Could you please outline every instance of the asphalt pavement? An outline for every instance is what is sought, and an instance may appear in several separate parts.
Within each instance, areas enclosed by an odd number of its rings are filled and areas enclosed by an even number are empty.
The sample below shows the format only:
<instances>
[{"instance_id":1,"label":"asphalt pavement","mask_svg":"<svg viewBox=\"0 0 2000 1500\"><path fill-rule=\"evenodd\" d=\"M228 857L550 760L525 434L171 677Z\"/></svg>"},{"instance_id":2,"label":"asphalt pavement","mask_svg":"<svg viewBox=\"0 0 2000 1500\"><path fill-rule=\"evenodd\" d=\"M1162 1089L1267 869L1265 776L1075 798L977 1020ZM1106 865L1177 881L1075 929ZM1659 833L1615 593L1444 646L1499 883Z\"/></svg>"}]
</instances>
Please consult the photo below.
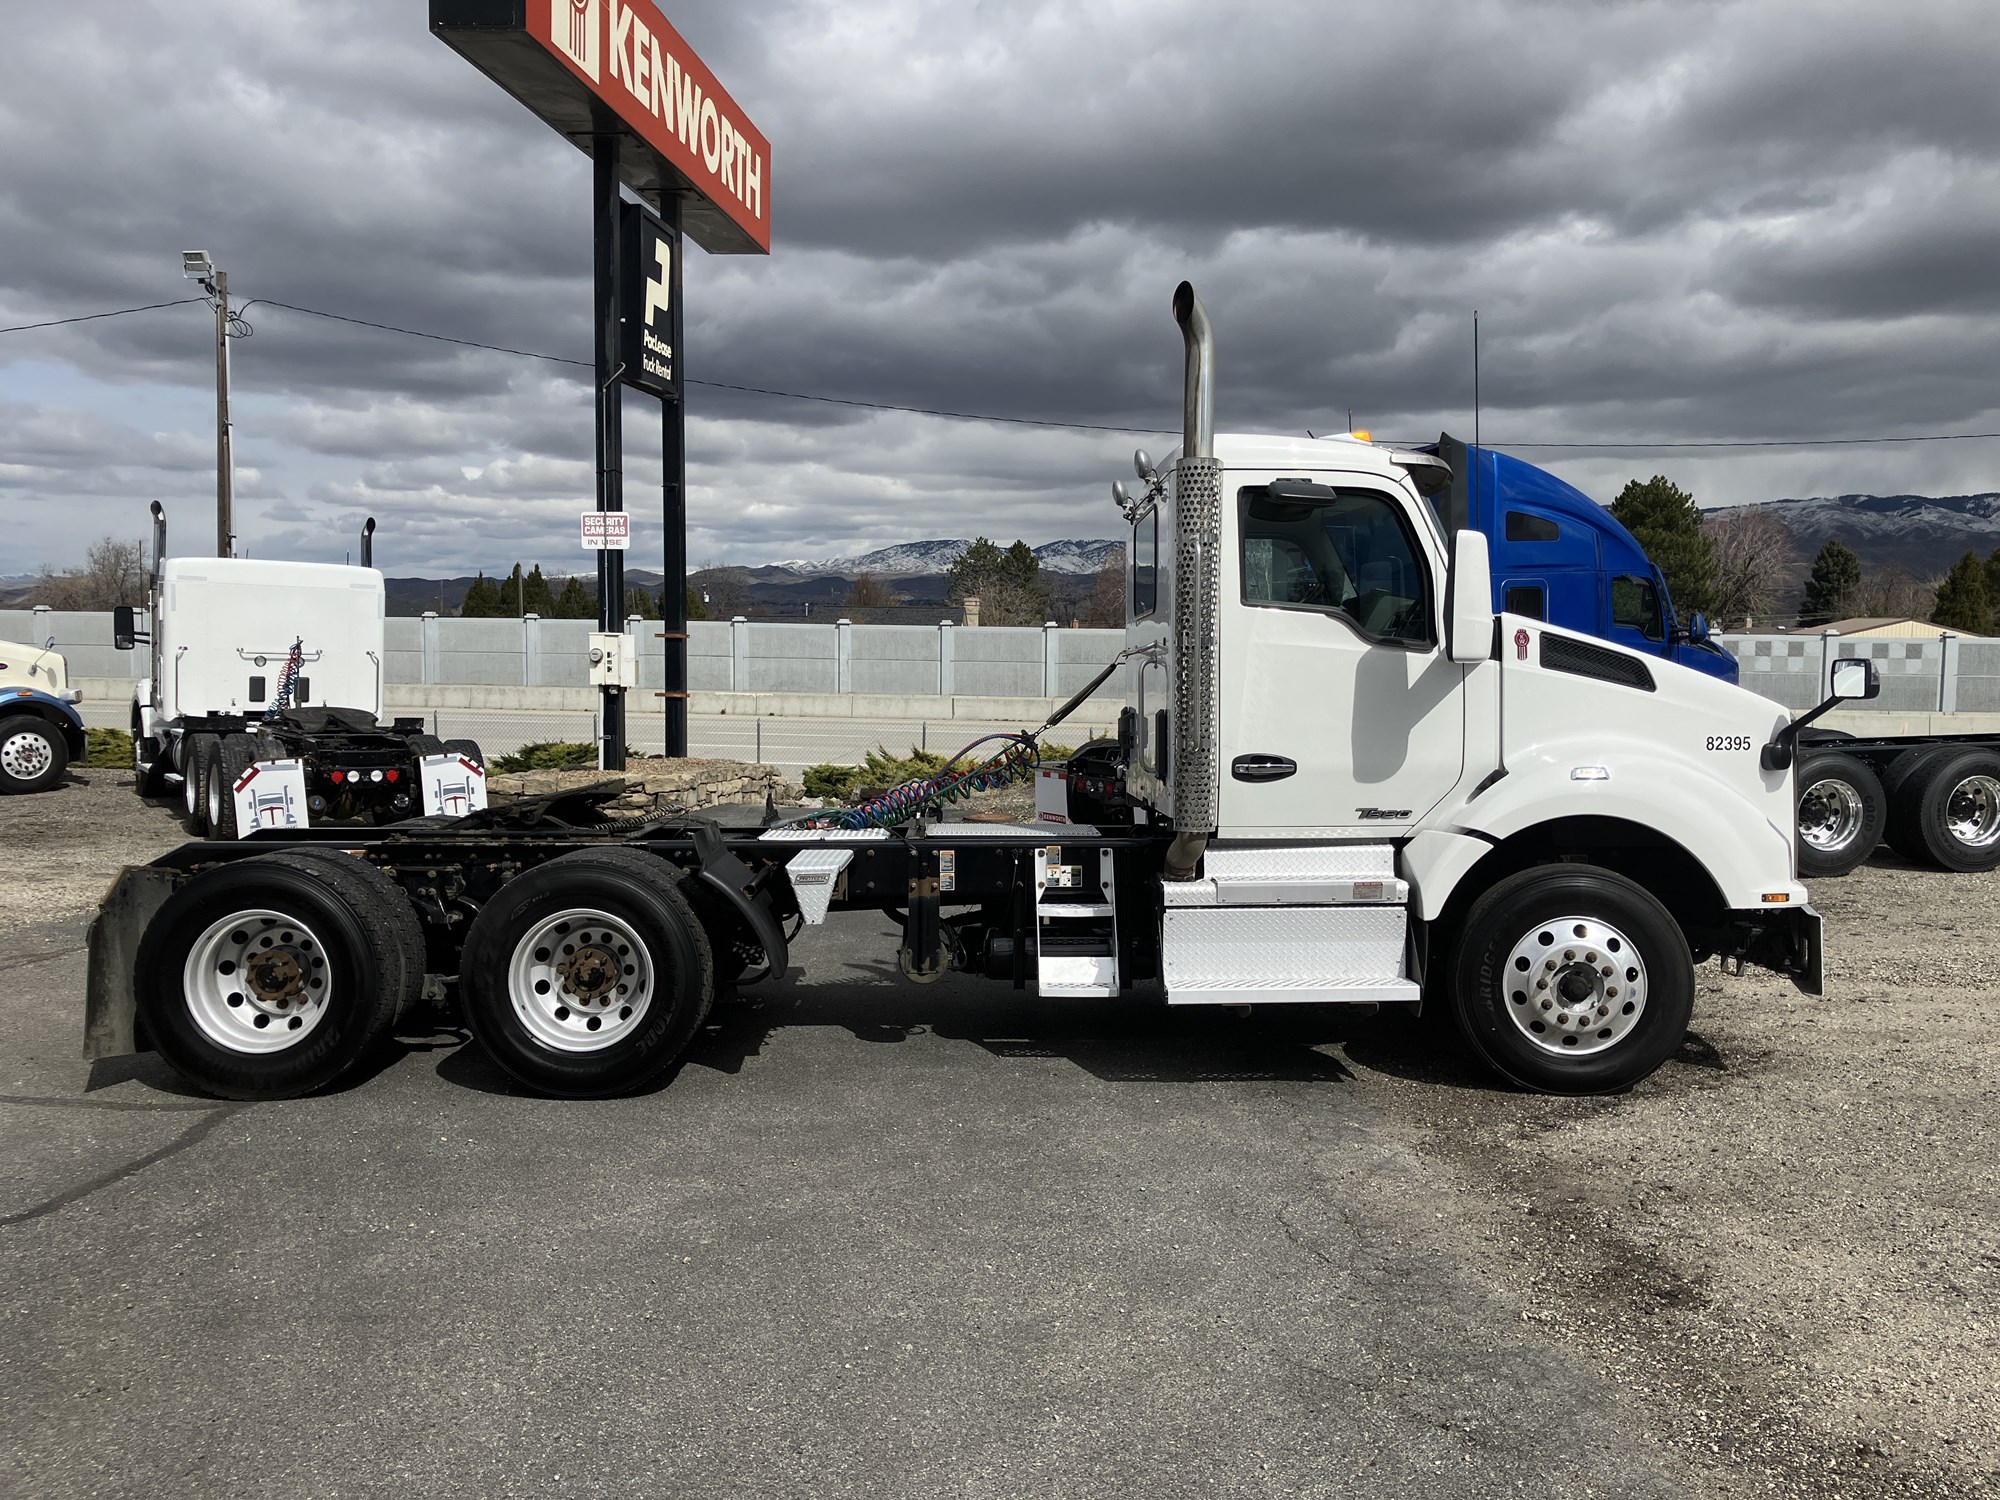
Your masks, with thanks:
<instances>
[{"instance_id":1,"label":"asphalt pavement","mask_svg":"<svg viewBox=\"0 0 2000 1500\"><path fill-rule=\"evenodd\" d=\"M590 1104L526 1098L455 1032L411 1036L333 1092L288 1104L224 1105L189 1095L154 1058L80 1062L83 921L14 929L0 965L0 1487L17 1496L463 1495L1628 1497L1687 1494L1690 1479L1616 1385L1496 1290L1441 1173L1384 1129L1370 1075L1422 1068L1416 1035L1335 1013L1172 1014L1148 1002L1043 1002L957 975L920 989L896 978L887 920L850 914L800 940L791 976L726 1004L667 1085L644 1097Z\"/></svg>"}]
</instances>

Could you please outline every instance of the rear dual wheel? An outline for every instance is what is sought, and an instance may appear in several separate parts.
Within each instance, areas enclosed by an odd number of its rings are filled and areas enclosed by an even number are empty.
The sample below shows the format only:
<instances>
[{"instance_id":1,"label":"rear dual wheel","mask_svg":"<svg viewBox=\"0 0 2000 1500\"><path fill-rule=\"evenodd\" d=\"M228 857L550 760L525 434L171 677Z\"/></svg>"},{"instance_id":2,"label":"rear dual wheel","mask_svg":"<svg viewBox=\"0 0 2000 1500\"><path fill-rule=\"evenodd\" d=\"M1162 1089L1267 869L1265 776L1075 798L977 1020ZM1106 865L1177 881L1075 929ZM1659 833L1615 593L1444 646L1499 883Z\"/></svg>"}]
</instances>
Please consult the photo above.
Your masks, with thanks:
<instances>
[{"instance_id":1,"label":"rear dual wheel","mask_svg":"<svg viewBox=\"0 0 2000 1500\"><path fill-rule=\"evenodd\" d=\"M1831 750L1816 750L1805 753L1798 770L1797 857L1799 874L1807 879L1845 875L1865 861L1882 840L1889 802L1881 781L1868 764L1851 755Z\"/></svg>"},{"instance_id":2,"label":"rear dual wheel","mask_svg":"<svg viewBox=\"0 0 2000 1500\"><path fill-rule=\"evenodd\" d=\"M390 1029L398 1013L413 1001L424 980L422 930L403 892L387 874L355 857L331 851L287 852L236 861L195 876L167 899L142 938L134 974L139 1013L160 1053L191 1083L218 1097L253 1100L295 1097L332 1082Z\"/></svg>"},{"instance_id":3,"label":"rear dual wheel","mask_svg":"<svg viewBox=\"0 0 2000 1500\"><path fill-rule=\"evenodd\" d=\"M605 849L568 853L513 878L482 909L466 938L461 961L460 986L468 1020L478 1041L511 1076L539 1092L568 1097L598 1097L631 1092L654 1080L675 1062L696 1033L712 1004L714 972L709 942L679 885L682 877L674 865L635 850Z\"/></svg>"},{"instance_id":4,"label":"rear dual wheel","mask_svg":"<svg viewBox=\"0 0 2000 1500\"><path fill-rule=\"evenodd\" d=\"M1891 769L1887 837L1893 849L1912 861L1955 872L1980 872L2000 866L2000 756L1986 749L1943 747L1906 752Z\"/></svg>"}]
</instances>

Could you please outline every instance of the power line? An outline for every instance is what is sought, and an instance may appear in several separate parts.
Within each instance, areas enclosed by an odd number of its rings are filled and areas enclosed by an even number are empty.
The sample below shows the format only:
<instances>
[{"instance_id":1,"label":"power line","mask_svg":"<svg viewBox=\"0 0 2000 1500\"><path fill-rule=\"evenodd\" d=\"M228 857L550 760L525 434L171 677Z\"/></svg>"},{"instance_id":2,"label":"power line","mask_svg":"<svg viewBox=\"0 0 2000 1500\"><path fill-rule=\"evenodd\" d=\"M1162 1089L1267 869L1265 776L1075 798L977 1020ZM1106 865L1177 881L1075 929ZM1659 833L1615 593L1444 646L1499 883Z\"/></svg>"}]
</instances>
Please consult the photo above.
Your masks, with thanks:
<instances>
[{"instance_id":1,"label":"power line","mask_svg":"<svg viewBox=\"0 0 2000 1500\"><path fill-rule=\"evenodd\" d=\"M1835 438L1634 441L1624 442L1497 441L1482 445L1490 449L1528 449L1578 451L1647 451L1830 447L2000 439L2000 432L1864 436ZM687 377L687 384L746 394L940 418L1055 429L1170 436L1174 430L966 412L792 391ZM268 298L258 298L242 304L239 313L258 303L324 319L451 345L587 369L592 367L587 361L465 339L334 313ZM0 334L66 325L206 301L195 297L0 329Z\"/></svg>"},{"instance_id":2,"label":"power line","mask_svg":"<svg viewBox=\"0 0 2000 1500\"><path fill-rule=\"evenodd\" d=\"M193 303L205 303L209 300L204 297L191 297L170 301L27 324L0 327L0 334L55 327L115 317Z\"/></svg>"}]
</instances>

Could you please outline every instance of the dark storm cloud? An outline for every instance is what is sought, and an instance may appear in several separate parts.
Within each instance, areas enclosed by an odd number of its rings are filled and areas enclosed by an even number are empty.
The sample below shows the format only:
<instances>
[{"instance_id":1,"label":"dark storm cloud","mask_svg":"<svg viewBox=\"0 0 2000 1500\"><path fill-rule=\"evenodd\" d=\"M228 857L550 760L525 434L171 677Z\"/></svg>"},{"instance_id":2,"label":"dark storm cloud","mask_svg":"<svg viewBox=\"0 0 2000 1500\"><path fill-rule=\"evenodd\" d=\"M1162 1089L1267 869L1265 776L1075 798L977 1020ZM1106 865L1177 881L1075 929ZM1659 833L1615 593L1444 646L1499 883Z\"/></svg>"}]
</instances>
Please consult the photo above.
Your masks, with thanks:
<instances>
[{"instance_id":1,"label":"dark storm cloud","mask_svg":"<svg viewBox=\"0 0 2000 1500\"><path fill-rule=\"evenodd\" d=\"M1796 435L1954 426L1982 415L1997 322L1989 265L2000 242L2000 130L1983 2L1359 0L1349 4L1023 3L685 0L668 13L775 144L772 258L689 258L686 371L696 378L930 407L1152 428L1177 420L1178 338L1165 309L1174 282L1193 275L1221 328L1224 427L1327 430L1355 420L1403 437L1470 425L1470 309L1484 312L1486 432L1525 439ZM424 30L420 4L283 0L232 9L220 52L204 8L141 3L39 9L0 59L0 325L185 295L176 252L202 246L227 267L256 335L235 345L239 451L257 546L325 556L372 510L413 566L503 565L517 555L563 556L592 480L586 372L328 322L270 305L275 300L576 359L588 355L588 164ZM1102 487L1137 442L1162 451L1172 439L965 425L695 387L690 396L693 556L822 555L923 536L1015 529L1035 540L1112 530ZM198 306L6 337L0 359L78 372L57 391L0 362L0 568L104 529L131 507L134 478L192 502L204 492L208 311ZM1705 499L1749 499L1865 471L1803 455L1701 462ZM1980 488L1977 457L1904 449L1868 461L1889 486ZM654 419L635 401L628 472L641 497L656 475ZM170 387L189 395L170 416L127 417Z\"/></svg>"}]
</instances>

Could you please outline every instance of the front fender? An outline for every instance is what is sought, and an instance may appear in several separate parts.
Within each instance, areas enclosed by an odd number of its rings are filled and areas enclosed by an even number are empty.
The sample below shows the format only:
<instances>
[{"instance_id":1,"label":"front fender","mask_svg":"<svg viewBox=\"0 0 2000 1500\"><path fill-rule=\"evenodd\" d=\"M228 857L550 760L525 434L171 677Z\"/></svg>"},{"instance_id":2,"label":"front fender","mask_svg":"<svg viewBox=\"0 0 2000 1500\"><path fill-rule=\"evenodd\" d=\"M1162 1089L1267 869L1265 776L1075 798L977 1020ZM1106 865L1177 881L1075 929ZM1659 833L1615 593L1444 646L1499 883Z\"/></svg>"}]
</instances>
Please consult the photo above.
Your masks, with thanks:
<instances>
[{"instance_id":1,"label":"front fender","mask_svg":"<svg viewBox=\"0 0 2000 1500\"><path fill-rule=\"evenodd\" d=\"M29 688L12 687L0 690L0 717L21 711L44 719L61 728L71 759L83 757L87 747L85 727L80 714L73 704L46 692Z\"/></svg>"},{"instance_id":2,"label":"front fender","mask_svg":"<svg viewBox=\"0 0 2000 1500\"><path fill-rule=\"evenodd\" d=\"M1765 789L1754 800L1722 778L1702 774L1686 762L1646 753L1622 753L1613 764L1599 766L1600 751L1586 759L1581 751L1573 766L1568 756L1539 760L1511 772L1443 821L1442 830L1489 842L1500 842L1537 825L1568 817L1610 817L1648 828L1679 845L1707 871L1729 908L1754 911L1775 904L1804 904L1808 894L1794 876L1794 833L1770 817L1771 794ZM1573 780L1572 770L1583 767L1608 773L1602 780ZM1448 893L1426 887L1425 900L1441 903ZM1783 893L1788 901L1768 903L1765 896ZM1789 777L1783 801L1789 810Z\"/></svg>"}]
</instances>

